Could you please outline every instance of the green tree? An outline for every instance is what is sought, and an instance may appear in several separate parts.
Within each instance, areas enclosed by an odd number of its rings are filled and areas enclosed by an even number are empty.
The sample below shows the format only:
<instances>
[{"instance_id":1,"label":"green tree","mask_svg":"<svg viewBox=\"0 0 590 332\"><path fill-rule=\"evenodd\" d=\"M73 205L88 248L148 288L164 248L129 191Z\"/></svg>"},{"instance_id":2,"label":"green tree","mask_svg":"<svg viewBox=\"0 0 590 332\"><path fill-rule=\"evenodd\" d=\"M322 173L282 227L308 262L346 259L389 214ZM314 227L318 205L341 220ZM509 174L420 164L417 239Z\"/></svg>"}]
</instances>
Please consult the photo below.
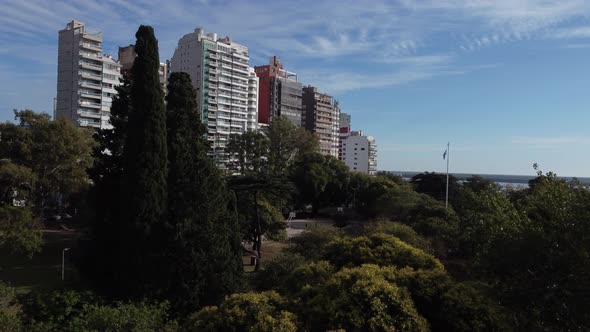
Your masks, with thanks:
<instances>
[{"instance_id":1,"label":"green tree","mask_svg":"<svg viewBox=\"0 0 590 332\"><path fill-rule=\"evenodd\" d=\"M437 257L443 258L457 251L459 232L459 221L454 211L445 209L444 203L436 200L428 195L417 193L404 187L395 187L385 191L385 193L379 196L374 203L374 214L377 219L398 221L411 227L420 235L424 237L430 241Z\"/></svg>"},{"instance_id":2,"label":"green tree","mask_svg":"<svg viewBox=\"0 0 590 332\"><path fill-rule=\"evenodd\" d=\"M267 197L274 194L282 192L289 191L289 184L273 177L249 176L235 176L229 179L229 186L234 192L237 202L236 210L239 220L243 240L252 244L252 250L244 248L246 252L253 254L253 259L252 264L255 265L255 271L259 270L262 257L262 241L263 237L276 240L281 240L286 238L286 224L284 219L280 212L274 205L270 203Z\"/></svg>"},{"instance_id":3,"label":"green tree","mask_svg":"<svg viewBox=\"0 0 590 332\"><path fill-rule=\"evenodd\" d=\"M120 215L121 201L123 197L120 194L120 184L123 179L123 162L122 157L124 149L124 143L128 128L128 119L130 107L130 100L131 80L125 79L120 83L122 84L115 87L117 94L113 97L109 121L112 127L98 130L93 137L96 143L92 153L94 160L93 167L89 170L89 174L94 184L93 190L94 196L94 210L96 214L96 218L98 222L107 222L119 219Z\"/></svg>"},{"instance_id":4,"label":"green tree","mask_svg":"<svg viewBox=\"0 0 590 332\"><path fill-rule=\"evenodd\" d=\"M428 253L432 253L432 248L429 241L417 234L415 230L409 226L395 222L376 222L374 223L368 223L362 226L360 232L361 235L368 235L378 233L393 235L406 243L414 247L422 250Z\"/></svg>"},{"instance_id":5,"label":"green tree","mask_svg":"<svg viewBox=\"0 0 590 332\"><path fill-rule=\"evenodd\" d=\"M196 104L196 94L191 84L190 76L185 73L173 73L169 79L167 100L168 144L169 169L168 178L168 214L172 232L169 240L171 277L169 281L172 286L171 294L175 297L174 304L181 310L191 310L204 304L216 303L239 286L242 269L240 236L235 218L228 210L229 193L219 171L207 155L209 147L205 138L205 129L200 122Z\"/></svg>"},{"instance_id":6,"label":"green tree","mask_svg":"<svg viewBox=\"0 0 590 332\"><path fill-rule=\"evenodd\" d=\"M41 225L33 215L30 207L31 201L31 193L34 187L35 177L30 168L18 165L8 160L0 160L0 249L6 249L12 253L18 253L30 256L39 251L40 251L42 242Z\"/></svg>"},{"instance_id":7,"label":"green tree","mask_svg":"<svg viewBox=\"0 0 590 332\"><path fill-rule=\"evenodd\" d=\"M416 175L411 178L410 182L413 186L415 191L417 192L426 194L434 198L439 201L445 201L446 189L446 174L430 172L425 172ZM459 184L455 176L449 175L449 201L452 205L457 196L459 189Z\"/></svg>"},{"instance_id":8,"label":"green tree","mask_svg":"<svg viewBox=\"0 0 590 332\"><path fill-rule=\"evenodd\" d=\"M152 27L140 26L136 34L135 50L137 54L132 70L133 79L130 96L131 106L128 119L128 128L125 140L123 154L124 175L121 191L125 200L120 230L127 236L117 257L118 261L119 281L113 284L122 292L144 296L148 294L157 294L162 291L166 270L164 240L169 230L166 220L167 182L166 117L163 94L159 80L159 65L158 44Z\"/></svg>"},{"instance_id":9,"label":"green tree","mask_svg":"<svg viewBox=\"0 0 590 332\"><path fill-rule=\"evenodd\" d=\"M43 331L58 331L69 325L73 319L82 315L85 311L87 306L102 303L102 300L92 292L88 291L62 290L34 290L34 291L20 295L18 302L21 308L20 317L24 325L28 327L28 330L36 330L33 328Z\"/></svg>"},{"instance_id":10,"label":"green tree","mask_svg":"<svg viewBox=\"0 0 590 332\"><path fill-rule=\"evenodd\" d=\"M459 222L459 250L458 255L467 258L472 258L475 263L483 256L487 255L490 248L497 241L504 238L515 231L523 222L526 216L513 205L506 194L493 184L482 182L475 183L472 180L464 185L460 193L458 201L454 206L458 212Z\"/></svg>"},{"instance_id":11,"label":"green tree","mask_svg":"<svg viewBox=\"0 0 590 332\"><path fill-rule=\"evenodd\" d=\"M293 164L302 156L306 154L318 151L318 143L316 138L309 132L302 128L295 127L288 119L280 117L274 117L269 126L264 129L264 133L267 138L269 143L268 148L268 172L274 175L283 175L287 174Z\"/></svg>"},{"instance_id":12,"label":"green tree","mask_svg":"<svg viewBox=\"0 0 590 332\"><path fill-rule=\"evenodd\" d=\"M15 117L19 124L5 123L0 125L2 136L0 143L0 158L9 160L16 165L29 168L35 178L34 187L31 192L33 201L31 205L35 216L45 217L51 210L68 208L70 196L87 188L89 182L86 170L92 163L90 152L92 145L90 132L86 130L77 128L68 120L60 118L52 122L48 114L37 114L30 110L15 111Z\"/></svg>"},{"instance_id":13,"label":"green tree","mask_svg":"<svg viewBox=\"0 0 590 332\"><path fill-rule=\"evenodd\" d=\"M326 246L330 243L338 238L341 234L341 232L330 227L315 226L309 228L304 232L298 236L290 239L290 245L285 250L289 253L300 255L309 260L318 260L322 259Z\"/></svg>"},{"instance_id":14,"label":"green tree","mask_svg":"<svg viewBox=\"0 0 590 332\"><path fill-rule=\"evenodd\" d=\"M77 317L75 317L69 322L68 331L116 332L120 331L139 332L173 332L178 330L177 322L168 319L168 312L169 306L165 303L152 305L144 303L118 303L113 306L92 304L84 308L84 313Z\"/></svg>"},{"instance_id":15,"label":"green tree","mask_svg":"<svg viewBox=\"0 0 590 332\"><path fill-rule=\"evenodd\" d=\"M351 238L338 238L327 245L323 257L338 267L349 266L358 266L364 264L375 264L383 266L411 267L417 269L429 269L444 270L443 265L434 257L424 252L405 243L399 239L393 236L385 234L376 233L371 235Z\"/></svg>"},{"instance_id":16,"label":"green tree","mask_svg":"<svg viewBox=\"0 0 590 332\"><path fill-rule=\"evenodd\" d=\"M305 324L308 329L314 331L321 331L339 329L350 331L429 331L427 320L419 315L408 292L403 288L391 283L386 279L378 266L372 265L364 265L351 269L345 268L332 276L324 285L320 286L318 293L307 305L304 314Z\"/></svg>"},{"instance_id":17,"label":"green tree","mask_svg":"<svg viewBox=\"0 0 590 332\"><path fill-rule=\"evenodd\" d=\"M0 205L14 205L15 203L18 205L30 205L30 199L35 183L36 178L29 167L19 165L14 163L9 160L0 160Z\"/></svg>"},{"instance_id":18,"label":"green tree","mask_svg":"<svg viewBox=\"0 0 590 332\"><path fill-rule=\"evenodd\" d=\"M551 331L566 330L588 330L590 326L590 316L584 308L590 299L590 211L590 192L578 183L574 182L570 183L558 178L552 172L537 178L534 186L527 191L525 196L516 202L516 209L525 212L526 217L519 220L518 224L508 230L504 236L497 238L490 244L488 252L482 259L488 273L489 280L494 286L502 302L513 310L515 324L520 329Z\"/></svg>"},{"instance_id":19,"label":"green tree","mask_svg":"<svg viewBox=\"0 0 590 332\"><path fill-rule=\"evenodd\" d=\"M322 285L336 272L336 268L326 261L316 261L306 262L302 256L295 254L282 254L275 257L265 265L261 271L255 275L254 283L258 290L274 290L285 295L301 295L305 292L304 288L312 288ZM306 303L300 303L302 306Z\"/></svg>"},{"instance_id":20,"label":"green tree","mask_svg":"<svg viewBox=\"0 0 590 332\"><path fill-rule=\"evenodd\" d=\"M397 188L397 184L385 177L379 176L369 176L369 175L357 172L352 172L351 175L349 187L349 200L352 204L354 208L368 218L374 218L378 217L377 212L377 200L391 189Z\"/></svg>"},{"instance_id":21,"label":"green tree","mask_svg":"<svg viewBox=\"0 0 590 332\"><path fill-rule=\"evenodd\" d=\"M191 317L189 322L185 328L188 331L201 331L205 332L210 331L220 331L237 332L246 331L269 332L273 331L290 332L298 331L298 323L296 315L287 310L287 301L274 291L269 292L255 293L234 294L230 296L218 307L206 307Z\"/></svg>"},{"instance_id":22,"label":"green tree","mask_svg":"<svg viewBox=\"0 0 590 332\"><path fill-rule=\"evenodd\" d=\"M394 272L384 274L388 280L408 290L418 311L428 322L433 331L500 331L509 329L502 309L473 288L465 284L454 281L448 274L441 270L417 270L406 268Z\"/></svg>"},{"instance_id":23,"label":"green tree","mask_svg":"<svg viewBox=\"0 0 590 332\"><path fill-rule=\"evenodd\" d=\"M260 174L269 170L265 169L268 167L267 162L269 140L261 132L249 131L242 134L234 134L231 136L226 148L227 153L230 155L230 161L227 167L232 171L242 175L251 175Z\"/></svg>"},{"instance_id":24,"label":"green tree","mask_svg":"<svg viewBox=\"0 0 590 332\"><path fill-rule=\"evenodd\" d=\"M295 163L292 178L298 190L300 205L311 204L314 213L317 213L320 208L324 206L334 205L338 206L344 204L348 198L346 190L349 186L350 177L348 169L344 163L331 156L324 156L318 153L309 153L304 155Z\"/></svg>"},{"instance_id":25,"label":"green tree","mask_svg":"<svg viewBox=\"0 0 590 332\"><path fill-rule=\"evenodd\" d=\"M89 169L88 173L94 184L90 191L90 203L93 209L92 223L89 237L80 245L84 256L78 262L79 270L98 287L109 293L119 293L113 287L120 280L118 263L124 264L123 261L114 260L113 257L118 257L125 249L125 245L129 239L129 235L121 225L124 225L123 212L126 198L121 189L121 184L125 178L124 173L123 151L128 128L128 119L130 107L130 97L131 81L124 79L121 85L115 87L117 93L113 98L110 114L110 122L112 128L98 130L93 137L96 143L93 149L92 155L94 159L93 167Z\"/></svg>"},{"instance_id":26,"label":"green tree","mask_svg":"<svg viewBox=\"0 0 590 332\"><path fill-rule=\"evenodd\" d=\"M30 256L41 250L42 240L41 228L39 223L32 215L29 207L22 207L6 205L0 206L0 249L8 249L8 252L24 254Z\"/></svg>"}]
</instances>

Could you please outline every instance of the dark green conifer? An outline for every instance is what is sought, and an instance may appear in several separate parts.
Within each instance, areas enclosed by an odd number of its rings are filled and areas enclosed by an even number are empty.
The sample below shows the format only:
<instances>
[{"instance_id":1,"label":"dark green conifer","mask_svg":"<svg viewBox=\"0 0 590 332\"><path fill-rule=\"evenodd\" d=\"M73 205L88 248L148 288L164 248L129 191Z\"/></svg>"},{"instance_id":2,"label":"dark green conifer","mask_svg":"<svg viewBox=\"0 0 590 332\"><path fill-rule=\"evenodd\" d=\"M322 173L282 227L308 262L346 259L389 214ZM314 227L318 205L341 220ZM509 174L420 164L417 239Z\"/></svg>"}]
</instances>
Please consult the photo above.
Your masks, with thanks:
<instances>
[{"instance_id":1,"label":"dark green conifer","mask_svg":"<svg viewBox=\"0 0 590 332\"><path fill-rule=\"evenodd\" d=\"M179 310L193 310L200 305L215 303L234 290L240 285L242 269L238 228L228 206L229 194L220 172L208 156L209 147L196 105L196 94L191 84L190 76L185 73L173 73L169 80L167 102L168 146L169 156L168 190L169 194L168 213L173 234L170 244L172 249L170 261L175 262L171 267L171 293Z\"/></svg>"},{"instance_id":2,"label":"dark green conifer","mask_svg":"<svg viewBox=\"0 0 590 332\"><path fill-rule=\"evenodd\" d=\"M161 284L165 278L165 255L164 250L167 227L166 218L167 188L167 164L166 117L163 92L159 80L159 63L158 44L152 27L141 25L137 31L135 49L137 55L132 70L133 81L131 87L129 120L123 155L124 175L122 186L124 209L120 228L112 231L121 231L127 235L127 243L122 245L122 251L118 257L124 259L120 271L121 287L131 295L142 296L161 293Z\"/></svg>"},{"instance_id":3,"label":"dark green conifer","mask_svg":"<svg viewBox=\"0 0 590 332\"><path fill-rule=\"evenodd\" d=\"M93 135L96 143L93 149L94 166L88 171L93 184L90 195L94 212L90 237L82 242L82 258L78 264L82 273L98 287L103 290L114 291L111 285L116 283L119 269L119 260L115 259L124 249L126 233L113 230L121 229L122 211L123 206L121 190L121 182L124 177L122 154L127 131L128 115L130 107L130 98L131 80L125 79L122 84L116 87L117 93L113 98L110 114L110 121L112 128L99 130Z\"/></svg>"}]
</instances>

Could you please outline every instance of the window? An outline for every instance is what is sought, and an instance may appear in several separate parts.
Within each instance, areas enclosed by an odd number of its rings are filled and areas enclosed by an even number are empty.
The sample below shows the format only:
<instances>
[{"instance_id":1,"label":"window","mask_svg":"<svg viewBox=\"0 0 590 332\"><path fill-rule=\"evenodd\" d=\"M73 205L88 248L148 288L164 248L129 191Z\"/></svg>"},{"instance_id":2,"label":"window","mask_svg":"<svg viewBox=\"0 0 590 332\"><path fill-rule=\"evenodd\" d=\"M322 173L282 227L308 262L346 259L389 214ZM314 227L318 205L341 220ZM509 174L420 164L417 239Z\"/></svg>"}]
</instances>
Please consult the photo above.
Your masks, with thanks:
<instances>
[{"instance_id":1,"label":"window","mask_svg":"<svg viewBox=\"0 0 590 332\"><path fill-rule=\"evenodd\" d=\"M366 148L362 148L360 149L364 151L365 149Z\"/></svg>"}]
</instances>

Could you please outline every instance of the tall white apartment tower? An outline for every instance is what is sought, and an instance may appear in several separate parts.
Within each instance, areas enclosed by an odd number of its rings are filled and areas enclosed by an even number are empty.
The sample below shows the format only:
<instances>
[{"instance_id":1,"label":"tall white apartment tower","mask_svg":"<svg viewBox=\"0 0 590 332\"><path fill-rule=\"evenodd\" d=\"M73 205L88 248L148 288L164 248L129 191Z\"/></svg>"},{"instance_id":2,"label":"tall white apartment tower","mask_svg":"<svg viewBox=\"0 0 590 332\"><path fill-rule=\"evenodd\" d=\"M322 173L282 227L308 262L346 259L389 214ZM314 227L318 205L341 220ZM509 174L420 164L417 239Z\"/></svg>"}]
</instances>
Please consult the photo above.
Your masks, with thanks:
<instances>
[{"instance_id":1,"label":"tall white apartment tower","mask_svg":"<svg viewBox=\"0 0 590 332\"><path fill-rule=\"evenodd\" d=\"M248 95L248 107L247 124L246 129L255 131L258 130L258 118L259 96L259 79L257 76L253 67L249 67L249 72Z\"/></svg>"},{"instance_id":2,"label":"tall white apartment tower","mask_svg":"<svg viewBox=\"0 0 590 332\"><path fill-rule=\"evenodd\" d=\"M216 33L207 33L201 28L196 28L194 32L184 35L180 40L171 60L171 72L187 72L191 77L193 86L197 92L197 102L202 121L207 128L207 139L211 143L213 156L222 169L229 159L224 151L231 134L242 134L248 130L257 130L258 104L258 80L249 65L248 47L233 42L229 37L218 39Z\"/></svg>"},{"instance_id":3,"label":"tall white apartment tower","mask_svg":"<svg viewBox=\"0 0 590 332\"><path fill-rule=\"evenodd\" d=\"M352 131L348 137L342 141L342 159L351 171L359 172L371 175L375 175L377 171L377 145L374 138L370 136L364 136L362 131Z\"/></svg>"},{"instance_id":4,"label":"tall white apartment tower","mask_svg":"<svg viewBox=\"0 0 590 332\"><path fill-rule=\"evenodd\" d=\"M57 89L57 96L55 106L55 117L63 116L71 120L78 126L96 128L110 128L109 120L112 96L116 94L115 86L120 84L119 80L121 76L119 63L109 56L102 53L102 33L85 27L84 23L75 20L67 23L65 30L59 31Z\"/></svg>"}]
</instances>

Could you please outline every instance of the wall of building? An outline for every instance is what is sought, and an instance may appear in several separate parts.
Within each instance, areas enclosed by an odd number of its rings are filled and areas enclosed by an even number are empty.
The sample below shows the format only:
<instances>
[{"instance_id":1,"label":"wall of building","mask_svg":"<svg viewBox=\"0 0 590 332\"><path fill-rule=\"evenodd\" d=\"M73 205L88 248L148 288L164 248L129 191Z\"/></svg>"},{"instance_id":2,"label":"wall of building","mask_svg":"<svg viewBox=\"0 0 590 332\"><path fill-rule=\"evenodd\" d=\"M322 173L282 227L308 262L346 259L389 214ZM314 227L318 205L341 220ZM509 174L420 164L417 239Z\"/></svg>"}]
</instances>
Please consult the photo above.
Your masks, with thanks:
<instances>
[{"instance_id":1,"label":"wall of building","mask_svg":"<svg viewBox=\"0 0 590 332\"><path fill-rule=\"evenodd\" d=\"M301 100L302 90L302 84L291 78L297 75L284 69L277 55L269 58L269 65L255 66L255 71L260 80L259 103L259 123L268 125L274 116L284 116L297 126L301 126L301 118L302 104Z\"/></svg>"},{"instance_id":2,"label":"wall of building","mask_svg":"<svg viewBox=\"0 0 590 332\"><path fill-rule=\"evenodd\" d=\"M120 71L120 64L107 55L102 54L102 33L88 28L80 21L72 21L67 24L65 29L59 31L58 44L58 60L57 93L55 108L55 116L70 119L78 126L96 128L110 128L109 120L112 97L116 93L115 86L119 85Z\"/></svg>"},{"instance_id":3,"label":"wall of building","mask_svg":"<svg viewBox=\"0 0 590 332\"><path fill-rule=\"evenodd\" d=\"M249 56L247 47L233 42L229 37L218 39L215 33L206 34L202 28L197 28L194 32L187 34L180 39L171 61L171 72L188 72L197 91L198 98L197 103L203 121L207 129L207 137L212 146L212 155L223 169L228 161L225 147L232 134L241 134L248 130L255 130L256 126L253 120L258 118L258 110L253 103L258 103L258 81L249 66Z\"/></svg>"},{"instance_id":4,"label":"wall of building","mask_svg":"<svg viewBox=\"0 0 590 332\"><path fill-rule=\"evenodd\" d=\"M318 92L316 87L307 86L303 88L303 105L302 122L304 127L315 135L319 142L320 153L327 155L331 155L338 158L338 136L339 114L340 114L339 107L335 105L332 96L327 94Z\"/></svg>"},{"instance_id":5,"label":"wall of building","mask_svg":"<svg viewBox=\"0 0 590 332\"><path fill-rule=\"evenodd\" d=\"M354 171L372 175L376 174L377 161L376 148L376 144L374 138L370 136L363 136L362 131L354 131L347 138L342 141L342 159L352 172Z\"/></svg>"}]
</instances>

